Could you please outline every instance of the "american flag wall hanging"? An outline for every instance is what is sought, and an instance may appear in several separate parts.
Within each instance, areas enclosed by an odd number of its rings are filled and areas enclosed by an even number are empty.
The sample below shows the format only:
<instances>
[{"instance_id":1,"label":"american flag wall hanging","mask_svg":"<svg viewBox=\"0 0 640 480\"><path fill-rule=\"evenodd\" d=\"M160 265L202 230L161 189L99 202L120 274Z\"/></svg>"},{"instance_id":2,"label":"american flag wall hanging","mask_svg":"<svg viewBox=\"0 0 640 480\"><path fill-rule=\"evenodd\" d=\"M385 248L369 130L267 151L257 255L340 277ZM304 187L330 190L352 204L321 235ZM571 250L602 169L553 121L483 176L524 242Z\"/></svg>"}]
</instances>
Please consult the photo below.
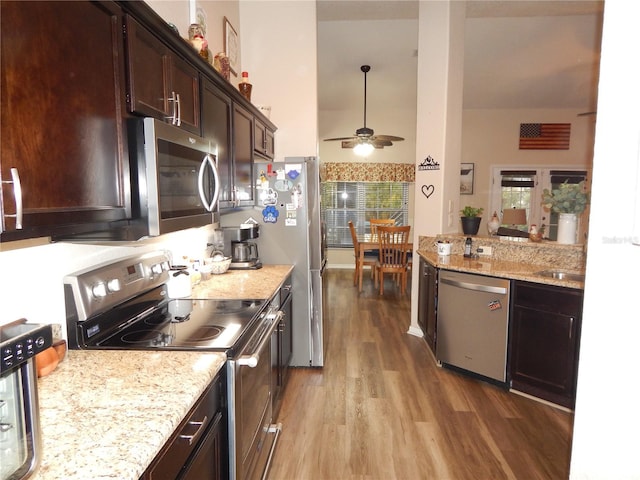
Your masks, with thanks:
<instances>
[{"instance_id":1,"label":"american flag wall hanging","mask_svg":"<svg viewBox=\"0 0 640 480\"><path fill-rule=\"evenodd\" d=\"M519 149L531 149L554 150L569 149L571 125L570 123L521 123L520 130Z\"/></svg>"}]
</instances>

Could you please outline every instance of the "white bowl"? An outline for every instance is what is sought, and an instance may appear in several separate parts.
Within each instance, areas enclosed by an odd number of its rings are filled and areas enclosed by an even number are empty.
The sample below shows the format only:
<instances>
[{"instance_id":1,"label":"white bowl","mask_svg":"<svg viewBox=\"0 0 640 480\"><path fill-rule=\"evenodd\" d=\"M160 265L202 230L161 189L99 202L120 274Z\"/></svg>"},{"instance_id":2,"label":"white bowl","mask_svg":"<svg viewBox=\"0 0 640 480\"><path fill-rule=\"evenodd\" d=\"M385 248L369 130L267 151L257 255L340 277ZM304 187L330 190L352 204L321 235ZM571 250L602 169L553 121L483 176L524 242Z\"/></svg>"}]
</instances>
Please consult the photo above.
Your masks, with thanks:
<instances>
[{"instance_id":1,"label":"white bowl","mask_svg":"<svg viewBox=\"0 0 640 480\"><path fill-rule=\"evenodd\" d=\"M226 272L229 268L231 261L231 257L226 257L221 260L213 260L208 264L211 268L211 274L222 274Z\"/></svg>"}]
</instances>

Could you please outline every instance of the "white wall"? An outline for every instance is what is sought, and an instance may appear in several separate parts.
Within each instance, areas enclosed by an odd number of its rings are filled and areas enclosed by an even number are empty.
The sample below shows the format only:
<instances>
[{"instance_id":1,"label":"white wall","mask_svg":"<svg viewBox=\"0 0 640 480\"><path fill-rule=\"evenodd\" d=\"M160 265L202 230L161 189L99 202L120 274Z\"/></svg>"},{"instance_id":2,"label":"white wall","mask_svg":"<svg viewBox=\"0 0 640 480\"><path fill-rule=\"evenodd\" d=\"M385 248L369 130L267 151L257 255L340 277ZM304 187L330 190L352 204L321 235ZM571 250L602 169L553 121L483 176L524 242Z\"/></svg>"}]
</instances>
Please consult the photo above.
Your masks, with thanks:
<instances>
[{"instance_id":1,"label":"white wall","mask_svg":"<svg viewBox=\"0 0 640 480\"><path fill-rule=\"evenodd\" d=\"M220 52L224 52L224 22L225 16L237 33L241 44L241 28L238 1L214 0L146 0L147 4L167 22L172 23L178 28L180 35L184 38L188 38L188 28L191 23L198 20L198 15L204 16L206 31L205 36L210 50L214 56ZM242 64L242 55L239 51L239 67L236 75L230 74L230 83L236 86L241 78Z\"/></svg>"},{"instance_id":2,"label":"white wall","mask_svg":"<svg viewBox=\"0 0 640 480\"><path fill-rule=\"evenodd\" d=\"M472 109L463 111L462 144L462 162L475 164L474 193L470 195L460 195L460 206L468 205L485 208L480 232L486 232L486 223L491 215L490 211L491 167L503 165L542 166L548 165L565 166L573 166L590 170L592 164L595 116L577 116L583 111L566 109L530 110L518 109L500 110ZM520 123L571 123L570 149L566 150L519 150L519 131ZM462 231L458 221L456 231Z\"/></svg>"},{"instance_id":3,"label":"white wall","mask_svg":"<svg viewBox=\"0 0 640 480\"><path fill-rule=\"evenodd\" d=\"M640 122L637 115L640 110L640 64L619 53L628 50L629 45L640 45L640 33L636 21L640 14L640 3L606 1L605 8L596 130L586 283L571 464L571 479L609 480L640 479L640 463L638 459L640 423L638 376L640 361L637 353L640 330L638 302L638 286L640 282L640 246L632 245L631 240L640 223Z\"/></svg>"},{"instance_id":4,"label":"white wall","mask_svg":"<svg viewBox=\"0 0 640 480\"><path fill-rule=\"evenodd\" d=\"M252 85L252 104L271 107L271 119L278 128L275 135L276 143L276 161L281 160L286 156L318 156L317 55L316 14L315 1L259 1L243 0L240 4L240 18L243 30L242 47L243 69L249 72Z\"/></svg>"},{"instance_id":5,"label":"white wall","mask_svg":"<svg viewBox=\"0 0 640 480\"><path fill-rule=\"evenodd\" d=\"M462 81L464 38L464 4L460 2L421 2L419 13L419 44L417 112L417 137L415 163L420 166L428 156L440 165L439 170L416 171L414 227L413 231L414 249L418 249L419 236L456 231L455 213L458 208L460 160L461 152L460 142L462 123ZM420 268L412 268L411 319L410 334L423 335L417 324L417 309ZM429 196L423 194L422 187L434 188Z\"/></svg>"},{"instance_id":6,"label":"white wall","mask_svg":"<svg viewBox=\"0 0 640 480\"><path fill-rule=\"evenodd\" d=\"M60 242L10 250L0 252L0 324L5 324L20 318L25 318L31 323L54 323L63 326L63 337L66 332L65 308L63 290L63 276L107 261L153 250L166 250L178 261L184 256L201 260L205 254L207 243L212 235L210 227L204 227L200 229L191 229L139 242L112 246L83 244ZM3 249L11 248L12 244L6 244Z\"/></svg>"}]
</instances>

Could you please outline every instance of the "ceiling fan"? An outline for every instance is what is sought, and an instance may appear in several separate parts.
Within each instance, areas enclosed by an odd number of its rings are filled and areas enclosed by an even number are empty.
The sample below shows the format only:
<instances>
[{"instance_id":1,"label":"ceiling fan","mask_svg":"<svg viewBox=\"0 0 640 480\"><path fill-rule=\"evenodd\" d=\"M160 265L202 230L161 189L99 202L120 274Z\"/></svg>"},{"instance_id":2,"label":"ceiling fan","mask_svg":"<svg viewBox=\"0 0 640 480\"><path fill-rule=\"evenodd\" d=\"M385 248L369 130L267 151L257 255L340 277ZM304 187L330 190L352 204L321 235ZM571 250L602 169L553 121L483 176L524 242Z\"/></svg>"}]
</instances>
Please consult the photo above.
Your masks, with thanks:
<instances>
[{"instance_id":1,"label":"ceiling fan","mask_svg":"<svg viewBox=\"0 0 640 480\"><path fill-rule=\"evenodd\" d=\"M381 149L387 146L392 146L394 142L405 140L401 137L388 135L374 135L374 131L366 126L366 104L367 98L366 77L371 68L369 65L364 65L359 68L364 74L364 126L356 130L355 135L350 137L342 137L325 139L325 141L342 141L342 148L353 148L355 153L364 156L368 155L375 149Z\"/></svg>"}]
</instances>

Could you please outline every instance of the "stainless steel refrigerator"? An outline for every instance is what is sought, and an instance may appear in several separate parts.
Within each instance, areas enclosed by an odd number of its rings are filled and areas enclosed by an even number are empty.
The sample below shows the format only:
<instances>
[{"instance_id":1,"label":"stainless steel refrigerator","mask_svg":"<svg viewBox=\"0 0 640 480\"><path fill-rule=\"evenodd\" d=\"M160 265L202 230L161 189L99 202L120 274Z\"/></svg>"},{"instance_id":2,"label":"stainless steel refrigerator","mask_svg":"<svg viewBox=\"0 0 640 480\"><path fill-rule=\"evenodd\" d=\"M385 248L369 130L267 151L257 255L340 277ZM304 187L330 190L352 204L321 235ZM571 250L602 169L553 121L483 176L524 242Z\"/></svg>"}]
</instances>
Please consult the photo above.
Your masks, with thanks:
<instances>
[{"instance_id":1,"label":"stainless steel refrigerator","mask_svg":"<svg viewBox=\"0 0 640 480\"><path fill-rule=\"evenodd\" d=\"M285 157L284 162L254 164L256 187L256 207L251 211L246 210L223 216L221 223L225 226L242 223L250 216L259 222L259 237L253 240L257 243L260 261L264 264L294 264L293 279L293 349L291 366L308 367L322 367L324 362L323 341L323 272L326 261L325 254L324 230L321 223L319 168L318 160L314 157Z\"/></svg>"}]
</instances>

